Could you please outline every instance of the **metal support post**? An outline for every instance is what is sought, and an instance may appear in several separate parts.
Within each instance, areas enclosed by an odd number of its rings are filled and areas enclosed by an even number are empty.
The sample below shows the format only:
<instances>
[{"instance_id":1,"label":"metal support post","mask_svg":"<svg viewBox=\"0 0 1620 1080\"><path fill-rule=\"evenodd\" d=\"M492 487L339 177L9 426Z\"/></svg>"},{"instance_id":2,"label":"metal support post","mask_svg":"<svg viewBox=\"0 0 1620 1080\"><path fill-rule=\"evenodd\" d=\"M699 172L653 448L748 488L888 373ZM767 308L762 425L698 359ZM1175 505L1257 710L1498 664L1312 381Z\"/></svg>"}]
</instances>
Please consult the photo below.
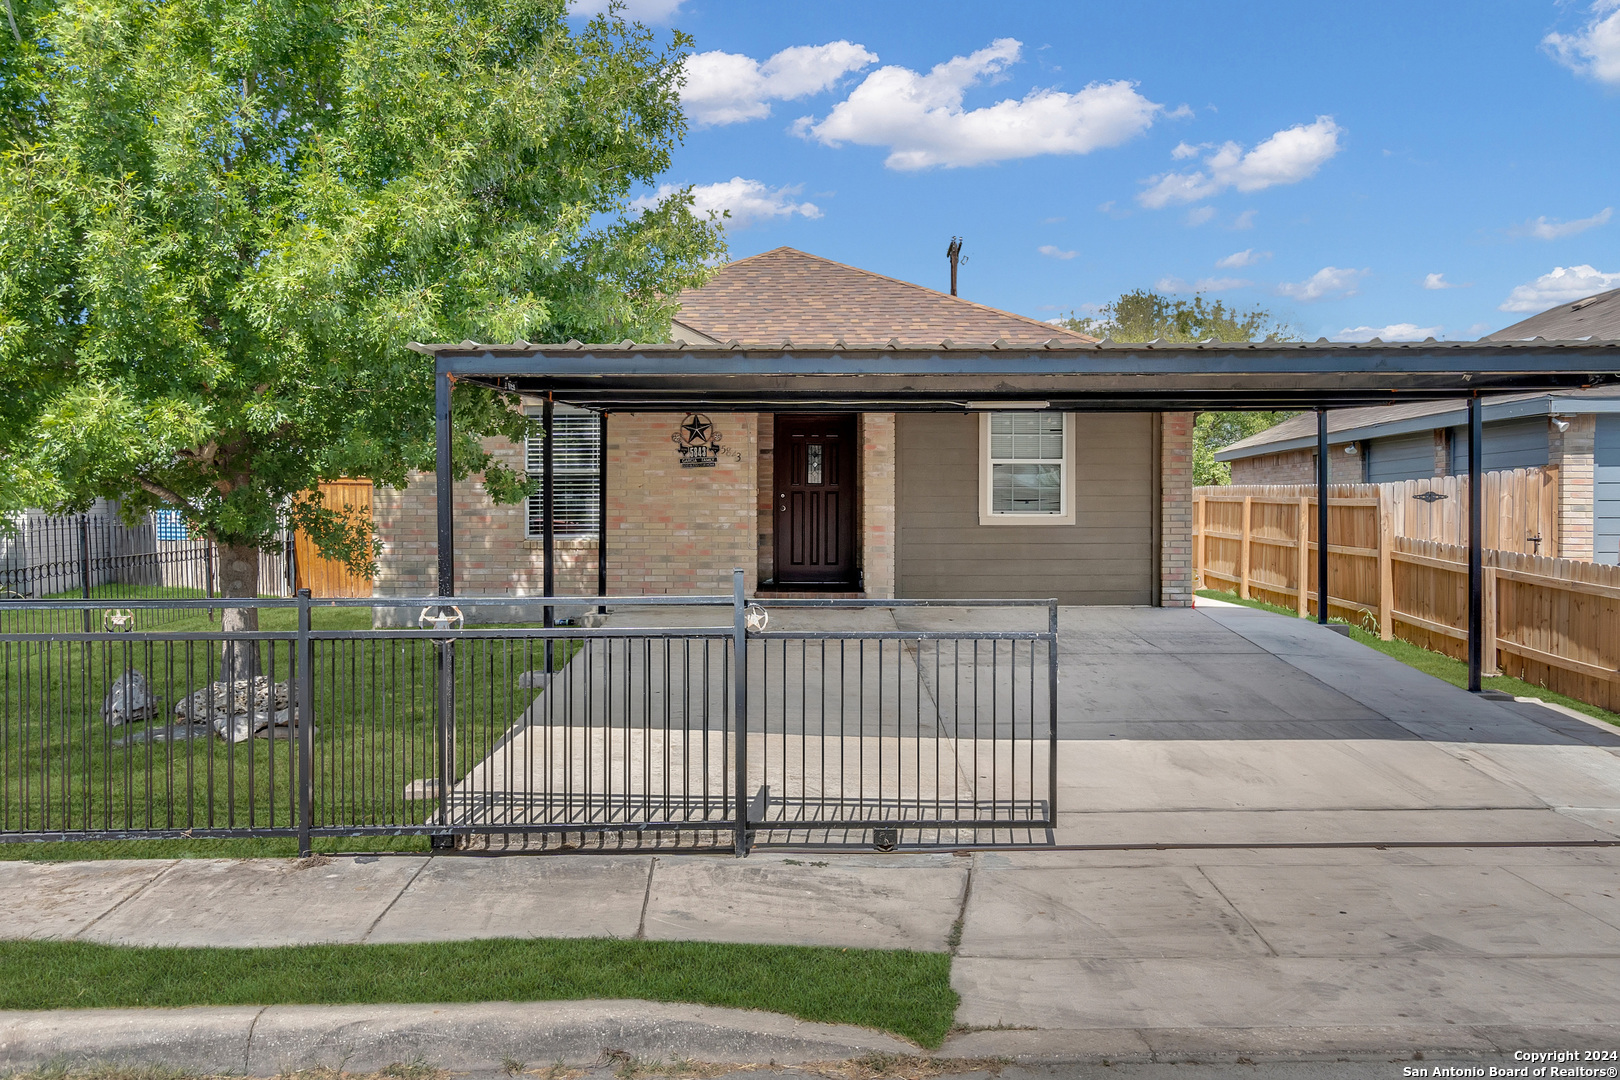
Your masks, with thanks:
<instances>
[{"instance_id":1,"label":"metal support post","mask_svg":"<svg viewBox=\"0 0 1620 1080\"><path fill-rule=\"evenodd\" d=\"M91 598L91 584L89 530L88 517L81 514L78 524L79 560L82 597L87 600ZM92 613L88 608L83 611L83 626L85 634L92 632Z\"/></svg>"},{"instance_id":2,"label":"metal support post","mask_svg":"<svg viewBox=\"0 0 1620 1080\"><path fill-rule=\"evenodd\" d=\"M1049 725L1048 752L1048 818L1051 828L1056 829L1057 816L1058 768L1057 764L1058 744L1058 646L1057 642L1058 624L1058 601L1054 598L1049 604L1048 630L1052 637L1048 645L1048 721Z\"/></svg>"},{"instance_id":3,"label":"metal support post","mask_svg":"<svg viewBox=\"0 0 1620 1080\"><path fill-rule=\"evenodd\" d=\"M733 645L734 649L734 698L735 793L734 853L739 857L748 855L748 816L750 801L748 790L748 752L747 743L748 721L748 648L746 618L745 572L739 568L733 570L734 604Z\"/></svg>"},{"instance_id":4,"label":"metal support post","mask_svg":"<svg viewBox=\"0 0 1620 1080\"><path fill-rule=\"evenodd\" d=\"M1317 622L1322 625L1328 624L1328 567L1329 563L1328 522L1329 453L1327 408L1317 408L1318 443L1316 476L1317 498Z\"/></svg>"},{"instance_id":5,"label":"metal support post","mask_svg":"<svg viewBox=\"0 0 1620 1080\"><path fill-rule=\"evenodd\" d=\"M542 545L543 595L548 599L555 594L555 553L554 404L549 392L543 404L542 419ZM543 624L547 629L555 626L555 608L548 603L543 608ZM553 670L553 641L547 637L545 645L546 672Z\"/></svg>"},{"instance_id":6,"label":"metal support post","mask_svg":"<svg viewBox=\"0 0 1620 1080\"><path fill-rule=\"evenodd\" d=\"M1477 392L1468 399L1469 442L1468 451L1468 628L1467 632L1468 690L1476 692L1481 690L1483 629L1482 507L1482 487L1481 480L1483 435L1481 403Z\"/></svg>"},{"instance_id":7,"label":"metal support post","mask_svg":"<svg viewBox=\"0 0 1620 1080\"><path fill-rule=\"evenodd\" d=\"M597 596L607 596L606 540L608 512L607 481L607 449L608 417L604 411L599 416L598 436L599 446L598 471L598 538L597 561ZM606 606L598 606L598 613L606 615Z\"/></svg>"},{"instance_id":8,"label":"metal support post","mask_svg":"<svg viewBox=\"0 0 1620 1080\"><path fill-rule=\"evenodd\" d=\"M296 591L297 605L297 631L295 663L295 676L292 699L294 732L298 742L298 841L300 858L309 858L312 854L311 830L312 826L314 775L313 766L313 679L311 638L311 590L301 589Z\"/></svg>"},{"instance_id":9,"label":"metal support post","mask_svg":"<svg viewBox=\"0 0 1620 1080\"><path fill-rule=\"evenodd\" d=\"M436 480L438 579L438 596L453 596L455 591L455 571L453 515L452 424L451 399L452 382L449 375L441 369L436 377Z\"/></svg>"},{"instance_id":10,"label":"metal support post","mask_svg":"<svg viewBox=\"0 0 1620 1080\"><path fill-rule=\"evenodd\" d=\"M452 448L451 378L441 367L436 377L436 484L438 567L438 595L445 598L455 596L454 518ZM435 697L436 742L438 751L437 792L439 823L448 826L450 787L454 755L454 702L453 695L454 657L452 641L445 639L435 642L437 657L437 683ZM454 848L454 834L445 832L430 835L430 847L435 850Z\"/></svg>"}]
</instances>

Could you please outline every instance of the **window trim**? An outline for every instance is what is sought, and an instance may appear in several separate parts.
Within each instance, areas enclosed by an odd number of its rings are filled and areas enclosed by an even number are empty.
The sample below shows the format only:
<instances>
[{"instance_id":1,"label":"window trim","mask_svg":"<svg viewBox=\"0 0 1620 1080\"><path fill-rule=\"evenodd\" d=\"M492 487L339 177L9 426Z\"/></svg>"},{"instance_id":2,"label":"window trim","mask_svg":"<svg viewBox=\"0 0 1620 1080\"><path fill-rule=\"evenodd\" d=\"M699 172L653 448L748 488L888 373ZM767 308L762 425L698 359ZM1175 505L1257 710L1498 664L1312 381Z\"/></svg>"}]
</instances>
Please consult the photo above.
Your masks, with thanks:
<instances>
[{"instance_id":1,"label":"window trim","mask_svg":"<svg viewBox=\"0 0 1620 1080\"><path fill-rule=\"evenodd\" d=\"M1015 413L1023 410L999 410L980 413L978 462L979 524L983 526L1060 526L1076 524L1075 469L1075 431L1074 414L1067 412L1060 413L1063 419L1063 455L1060 465L1060 514L1048 514L992 511L991 417L998 412Z\"/></svg>"}]
</instances>

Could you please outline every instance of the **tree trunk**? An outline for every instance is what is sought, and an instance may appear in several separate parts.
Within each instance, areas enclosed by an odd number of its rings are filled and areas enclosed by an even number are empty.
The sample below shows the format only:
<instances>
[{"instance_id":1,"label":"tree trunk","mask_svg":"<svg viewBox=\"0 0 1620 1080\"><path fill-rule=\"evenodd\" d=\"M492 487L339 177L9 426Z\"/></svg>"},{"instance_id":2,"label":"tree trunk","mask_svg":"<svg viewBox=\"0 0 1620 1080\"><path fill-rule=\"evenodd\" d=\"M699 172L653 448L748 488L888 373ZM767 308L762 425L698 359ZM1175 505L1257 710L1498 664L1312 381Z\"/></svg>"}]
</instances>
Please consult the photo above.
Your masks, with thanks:
<instances>
[{"instance_id":1,"label":"tree trunk","mask_svg":"<svg viewBox=\"0 0 1620 1080\"><path fill-rule=\"evenodd\" d=\"M218 544L221 589L224 597L257 597L259 593L259 552L258 547ZM259 651L257 643L226 641L223 648L221 678L227 685L253 680L260 674ZM259 629L258 608L224 607L221 627L224 632L254 632Z\"/></svg>"}]
</instances>

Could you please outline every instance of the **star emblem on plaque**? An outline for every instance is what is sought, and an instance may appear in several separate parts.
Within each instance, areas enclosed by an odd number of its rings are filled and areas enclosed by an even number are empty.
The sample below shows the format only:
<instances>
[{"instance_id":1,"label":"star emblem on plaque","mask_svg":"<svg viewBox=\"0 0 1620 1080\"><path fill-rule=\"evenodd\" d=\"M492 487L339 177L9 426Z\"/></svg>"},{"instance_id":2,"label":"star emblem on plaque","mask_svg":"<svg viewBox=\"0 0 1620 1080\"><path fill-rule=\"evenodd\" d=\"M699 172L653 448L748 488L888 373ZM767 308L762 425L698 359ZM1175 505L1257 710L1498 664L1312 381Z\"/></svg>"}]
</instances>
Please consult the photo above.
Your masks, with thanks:
<instances>
[{"instance_id":1,"label":"star emblem on plaque","mask_svg":"<svg viewBox=\"0 0 1620 1080\"><path fill-rule=\"evenodd\" d=\"M721 433L707 415L692 413L686 415L672 437L678 451L680 467L685 468L713 468L721 458L733 461L741 461L741 453L723 445Z\"/></svg>"}]
</instances>

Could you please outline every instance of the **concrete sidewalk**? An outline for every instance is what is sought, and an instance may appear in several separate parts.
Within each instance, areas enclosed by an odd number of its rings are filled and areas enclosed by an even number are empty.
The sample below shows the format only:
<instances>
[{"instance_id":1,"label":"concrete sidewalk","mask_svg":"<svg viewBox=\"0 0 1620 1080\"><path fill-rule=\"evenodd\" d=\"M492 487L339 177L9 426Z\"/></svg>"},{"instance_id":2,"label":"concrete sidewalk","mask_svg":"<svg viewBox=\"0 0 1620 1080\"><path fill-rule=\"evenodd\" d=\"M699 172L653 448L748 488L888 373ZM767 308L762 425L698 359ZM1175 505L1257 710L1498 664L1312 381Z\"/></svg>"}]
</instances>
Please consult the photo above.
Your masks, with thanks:
<instances>
[{"instance_id":1,"label":"concrete sidewalk","mask_svg":"<svg viewBox=\"0 0 1620 1080\"><path fill-rule=\"evenodd\" d=\"M577 856L493 859L458 856L341 857L319 866L272 860L0 864L0 895L8 935L131 944L208 945L418 941L489 937L590 936L950 950L954 923L962 921L953 972L962 1030L941 1051L955 1057L1162 1059L1163 1053L1253 1055L1257 1039L1276 1053L1434 1051L1494 1053L1511 1046L1620 1047L1620 849L1542 847L1321 850L1297 848L821 857Z\"/></svg>"}]
</instances>

